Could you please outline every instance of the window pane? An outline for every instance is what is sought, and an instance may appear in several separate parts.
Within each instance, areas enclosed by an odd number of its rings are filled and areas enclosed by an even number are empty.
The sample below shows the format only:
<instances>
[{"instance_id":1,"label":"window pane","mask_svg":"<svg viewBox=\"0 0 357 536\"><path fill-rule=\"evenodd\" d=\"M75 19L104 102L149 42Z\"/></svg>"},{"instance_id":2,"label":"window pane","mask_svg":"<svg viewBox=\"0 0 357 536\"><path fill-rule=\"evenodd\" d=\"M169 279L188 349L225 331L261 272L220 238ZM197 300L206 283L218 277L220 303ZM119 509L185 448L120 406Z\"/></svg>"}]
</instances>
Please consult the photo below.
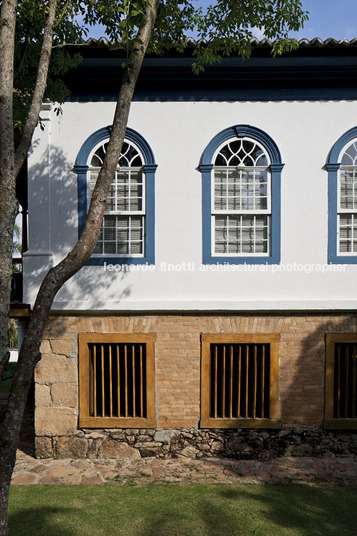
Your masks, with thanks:
<instances>
[{"instance_id":1,"label":"window pane","mask_svg":"<svg viewBox=\"0 0 357 536\"><path fill-rule=\"evenodd\" d=\"M142 242L132 242L131 245L131 254L141 254L142 252Z\"/></svg>"},{"instance_id":2,"label":"window pane","mask_svg":"<svg viewBox=\"0 0 357 536\"><path fill-rule=\"evenodd\" d=\"M349 166L353 165L357 165L357 141L354 141L347 149L343 155L342 157L341 164Z\"/></svg>"},{"instance_id":3,"label":"window pane","mask_svg":"<svg viewBox=\"0 0 357 536\"><path fill-rule=\"evenodd\" d=\"M245 169L239 170L220 170L216 169L214 176L214 210L229 210L233 211L240 210L266 210L268 207L268 186L267 171L263 170L249 170Z\"/></svg>"},{"instance_id":4,"label":"window pane","mask_svg":"<svg viewBox=\"0 0 357 536\"><path fill-rule=\"evenodd\" d=\"M143 176L141 171L122 172L117 173L118 181L118 210L123 211L141 211L143 206Z\"/></svg>"},{"instance_id":5,"label":"window pane","mask_svg":"<svg viewBox=\"0 0 357 536\"><path fill-rule=\"evenodd\" d=\"M338 231L339 245L339 253L345 253L356 252L355 245L357 238L357 216L354 214L343 214L339 216L339 227Z\"/></svg>"},{"instance_id":6,"label":"window pane","mask_svg":"<svg viewBox=\"0 0 357 536\"><path fill-rule=\"evenodd\" d=\"M342 169L340 172L340 209L355 209L355 198L357 193L357 189L355 172L353 168L349 169Z\"/></svg>"},{"instance_id":7,"label":"window pane","mask_svg":"<svg viewBox=\"0 0 357 536\"><path fill-rule=\"evenodd\" d=\"M90 196L91 196L94 189L97 178L99 174L99 171L91 171L89 175L89 190Z\"/></svg>"},{"instance_id":8,"label":"window pane","mask_svg":"<svg viewBox=\"0 0 357 536\"><path fill-rule=\"evenodd\" d=\"M140 255L144 255L144 226L145 220L143 216L111 216L105 215L103 221L101 233L95 249L94 253L99 254Z\"/></svg>"},{"instance_id":9,"label":"window pane","mask_svg":"<svg viewBox=\"0 0 357 536\"><path fill-rule=\"evenodd\" d=\"M119 161L119 166L123 167L127 167L136 166L141 167L143 164L140 156L136 148L127 142L124 142L121 154Z\"/></svg>"},{"instance_id":10,"label":"window pane","mask_svg":"<svg viewBox=\"0 0 357 536\"><path fill-rule=\"evenodd\" d=\"M130 172L130 210L138 211L142 210L143 188L142 177L142 172Z\"/></svg>"},{"instance_id":11,"label":"window pane","mask_svg":"<svg viewBox=\"0 0 357 536\"><path fill-rule=\"evenodd\" d=\"M215 170L214 183L214 189L215 203L214 201L215 210L240 210L240 173L236 170Z\"/></svg>"},{"instance_id":12,"label":"window pane","mask_svg":"<svg viewBox=\"0 0 357 536\"><path fill-rule=\"evenodd\" d=\"M115 227L116 223L116 219L115 216L105 216L103 222L104 220L104 228L109 227Z\"/></svg>"},{"instance_id":13,"label":"window pane","mask_svg":"<svg viewBox=\"0 0 357 536\"><path fill-rule=\"evenodd\" d=\"M104 254L116 254L116 242L104 242Z\"/></svg>"},{"instance_id":14,"label":"window pane","mask_svg":"<svg viewBox=\"0 0 357 536\"><path fill-rule=\"evenodd\" d=\"M103 164L104 159L106 152L106 150L108 143L104 143L98 148L92 158L91 162L91 166L94 167L101 167Z\"/></svg>"},{"instance_id":15,"label":"window pane","mask_svg":"<svg viewBox=\"0 0 357 536\"><path fill-rule=\"evenodd\" d=\"M270 218L266 216L229 216L223 217L215 217L215 253L268 253L269 234Z\"/></svg>"},{"instance_id":16,"label":"window pane","mask_svg":"<svg viewBox=\"0 0 357 536\"><path fill-rule=\"evenodd\" d=\"M115 211L116 209L116 186L115 181L113 181L110 187L110 189L106 202L106 206L105 210L108 211Z\"/></svg>"},{"instance_id":17,"label":"window pane","mask_svg":"<svg viewBox=\"0 0 357 536\"><path fill-rule=\"evenodd\" d=\"M95 247L94 252L96 254L101 254L102 252L102 242L98 240L98 241Z\"/></svg>"},{"instance_id":18,"label":"window pane","mask_svg":"<svg viewBox=\"0 0 357 536\"><path fill-rule=\"evenodd\" d=\"M100 167L102 166L102 162L100 158L95 154L92 159L91 162L91 166L96 167Z\"/></svg>"}]
</instances>

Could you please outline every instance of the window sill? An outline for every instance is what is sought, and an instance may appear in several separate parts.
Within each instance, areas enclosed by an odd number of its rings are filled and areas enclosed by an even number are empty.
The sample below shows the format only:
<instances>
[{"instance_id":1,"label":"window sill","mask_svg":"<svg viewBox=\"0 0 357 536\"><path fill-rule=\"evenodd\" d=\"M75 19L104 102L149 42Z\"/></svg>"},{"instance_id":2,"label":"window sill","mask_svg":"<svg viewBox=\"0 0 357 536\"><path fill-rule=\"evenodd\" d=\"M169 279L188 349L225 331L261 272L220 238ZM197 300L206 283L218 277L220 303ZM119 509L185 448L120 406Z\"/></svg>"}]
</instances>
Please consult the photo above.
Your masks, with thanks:
<instances>
[{"instance_id":1,"label":"window sill","mask_svg":"<svg viewBox=\"0 0 357 536\"><path fill-rule=\"evenodd\" d=\"M323 428L326 429L338 430L339 429L357 429L357 418L353 419L354 418L348 418L344 419L336 419L324 420L323 423Z\"/></svg>"},{"instance_id":2,"label":"window sill","mask_svg":"<svg viewBox=\"0 0 357 536\"><path fill-rule=\"evenodd\" d=\"M346 264L357 264L357 254L353 256L351 255L346 256L340 255L330 255L328 259L328 263L331 264L345 265Z\"/></svg>"},{"instance_id":3,"label":"window sill","mask_svg":"<svg viewBox=\"0 0 357 536\"><path fill-rule=\"evenodd\" d=\"M156 428L156 423L155 419L149 418L145 419L139 418L128 418L106 417L79 417L79 428Z\"/></svg>"},{"instance_id":4,"label":"window sill","mask_svg":"<svg viewBox=\"0 0 357 536\"><path fill-rule=\"evenodd\" d=\"M118 257L120 256L114 257L107 256L99 257L93 256L87 261L86 266L90 265L91 266L105 266L108 271L108 265L116 266L125 265L154 265L155 263L154 257L149 256L143 257ZM111 271L115 271L114 269Z\"/></svg>"},{"instance_id":5,"label":"window sill","mask_svg":"<svg viewBox=\"0 0 357 536\"><path fill-rule=\"evenodd\" d=\"M281 421L278 419L255 419L251 418L243 419L222 419L208 418L204 418L200 420L200 428L213 428L217 429L222 428L281 428Z\"/></svg>"},{"instance_id":6,"label":"window sill","mask_svg":"<svg viewBox=\"0 0 357 536\"><path fill-rule=\"evenodd\" d=\"M276 264L280 264L280 256L252 256L222 257L218 256L204 255L202 263L205 265L233 264L242 265L256 265L261 264L265 265ZM356 260L357 263L357 257Z\"/></svg>"}]
</instances>

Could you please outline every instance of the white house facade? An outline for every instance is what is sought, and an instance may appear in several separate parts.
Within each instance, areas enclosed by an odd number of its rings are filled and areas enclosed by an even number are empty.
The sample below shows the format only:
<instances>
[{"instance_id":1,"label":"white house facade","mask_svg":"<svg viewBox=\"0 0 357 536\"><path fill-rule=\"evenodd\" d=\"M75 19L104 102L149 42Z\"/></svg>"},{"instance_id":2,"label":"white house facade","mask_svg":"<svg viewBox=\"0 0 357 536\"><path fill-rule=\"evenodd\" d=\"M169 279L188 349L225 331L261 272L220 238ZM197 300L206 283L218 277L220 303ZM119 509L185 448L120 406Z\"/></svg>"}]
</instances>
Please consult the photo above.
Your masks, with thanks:
<instances>
[{"instance_id":1,"label":"white house facade","mask_svg":"<svg viewBox=\"0 0 357 536\"><path fill-rule=\"evenodd\" d=\"M264 453L318 454L338 443L341 428L348 437L351 453L357 418L357 285L357 43L313 40L301 42L298 51L272 59L269 42L254 43L252 59L227 58L198 77L191 73L191 49L185 54L146 59L131 109L126 138L108 199L99 242L89 262L57 294L42 349L44 355L36 370L36 436L38 456L74 454L80 456L119 455L124 450L132 456L168 456L181 450L193 455L251 456ZM82 48L84 62L67 80L72 93L58 114L54 105L45 105L41 116L44 127L36 129L28 163L29 250L24 255L24 302L33 305L39 285L47 269L60 261L74 245L83 227L93 187L105 154L114 108L119 58L103 42L92 41ZM251 445L257 429L261 432L261 448ZM304 434L303 448L294 444L295 433Z\"/></svg>"}]
</instances>

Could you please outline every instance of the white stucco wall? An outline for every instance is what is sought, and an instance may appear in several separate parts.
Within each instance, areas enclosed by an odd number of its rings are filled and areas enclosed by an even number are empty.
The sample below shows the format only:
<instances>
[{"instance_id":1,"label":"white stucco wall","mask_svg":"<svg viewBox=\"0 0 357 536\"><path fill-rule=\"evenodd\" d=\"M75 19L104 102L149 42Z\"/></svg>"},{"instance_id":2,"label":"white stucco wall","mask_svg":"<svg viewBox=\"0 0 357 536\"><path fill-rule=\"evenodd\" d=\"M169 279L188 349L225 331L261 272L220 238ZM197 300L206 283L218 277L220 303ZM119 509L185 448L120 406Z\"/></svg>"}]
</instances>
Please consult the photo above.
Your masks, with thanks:
<instances>
[{"instance_id":1,"label":"white stucco wall","mask_svg":"<svg viewBox=\"0 0 357 536\"><path fill-rule=\"evenodd\" d=\"M145 138L153 150L158 167L156 174L155 253L155 269L126 273L105 271L102 266L87 266L67 283L56 297L53 309L136 310L246 310L353 309L357 306L356 265L327 267L327 172L324 168L329 151L338 138L356 124L357 102L310 102L133 102L128 124ZM282 174L281 266L215 266L202 270L202 239L201 174L197 169L203 151L212 138L222 130L237 124L249 124L263 130L273 138L280 150L285 165ZM63 114L58 116L49 112L44 131L36 130L29 162L29 250L24 259L25 285L24 302L32 303L45 269L62 258L77 238L77 175L71 170L83 142L95 131L110 124L115 103L73 103L63 105ZM173 271L167 265L176 265Z\"/></svg>"}]
</instances>

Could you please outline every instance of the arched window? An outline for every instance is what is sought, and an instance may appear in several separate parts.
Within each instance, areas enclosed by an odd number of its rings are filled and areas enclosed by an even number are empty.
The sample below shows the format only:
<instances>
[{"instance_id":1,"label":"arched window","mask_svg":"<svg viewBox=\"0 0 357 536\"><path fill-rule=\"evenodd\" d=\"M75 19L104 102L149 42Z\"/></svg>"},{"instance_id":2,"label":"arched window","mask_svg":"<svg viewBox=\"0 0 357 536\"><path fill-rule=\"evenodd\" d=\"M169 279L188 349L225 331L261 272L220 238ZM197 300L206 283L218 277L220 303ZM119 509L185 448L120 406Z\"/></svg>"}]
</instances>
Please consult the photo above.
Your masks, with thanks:
<instances>
[{"instance_id":1,"label":"arched window","mask_svg":"<svg viewBox=\"0 0 357 536\"><path fill-rule=\"evenodd\" d=\"M214 138L206 148L201 161L203 204L203 263L278 263L280 259L280 176L283 165L281 161L280 154L274 142L263 131L247 125L240 125L223 131Z\"/></svg>"},{"instance_id":2,"label":"arched window","mask_svg":"<svg viewBox=\"0 0 357 536\"><path fill-rule=\"evenodd\" d=\"M156 166L152 152L146 141L135 131L127 129L125 139L107 200L100 235L89 264L101 264L105 262L138 264L145 263L154 263L154 178ZM83 145L78 155L74 169L78 176L79 222L79 233L82 232L91 196L93 190L107 150L110 127L100 130L93 134Z\"/></svg>"},{"instance_id":3,"label":"arched window","mask_svg":"<svg viewBox=\"0 0 357 536\"><path fill-rule=\"evenodd\" d=\"M329 231L328 260L332 263L357 263L357 128L353 128L344 134L334 145L330 153L328 160L327 167L329 174L328 194L329 202Z\"/></svg>"}]
</instances>

